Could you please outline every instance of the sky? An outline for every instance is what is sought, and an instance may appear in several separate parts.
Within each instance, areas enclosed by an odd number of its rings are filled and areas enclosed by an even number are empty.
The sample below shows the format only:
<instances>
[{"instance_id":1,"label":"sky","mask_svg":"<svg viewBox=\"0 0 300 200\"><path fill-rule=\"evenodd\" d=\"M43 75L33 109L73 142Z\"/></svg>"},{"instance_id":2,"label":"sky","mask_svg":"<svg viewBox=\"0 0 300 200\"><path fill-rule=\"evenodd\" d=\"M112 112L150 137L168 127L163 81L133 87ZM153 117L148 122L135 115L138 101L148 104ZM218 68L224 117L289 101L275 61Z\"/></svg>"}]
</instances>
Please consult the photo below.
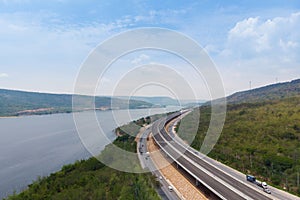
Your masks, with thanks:
<instances>
[{"instance_id":1,"label":"sky","mask_svg":"<svg viewBox=\"0 0 300 200\"><path fill-rule=\"evenodd\" d=\"M117 34L137 28L150 27L159 27L177 31L190 37L203 47L214 63L221 77L226 95L239 91L279 82L289 81L300 77L300 0L275 0L271 1L241 0L222 1L218 0L200 0L196 1L186 0L179 1L169 0L160 1L156 0L131 0L125 1L109 0L50 0L46 1L38 0L0 0L0 88L56 93L73 93L75 82L82 65L89 55L98 45ZM131 85L134 78L127 78L126 83L119 80L125 73L138 65L158 63L172 67L192 85L196 87L197 98L209 99L209 92L200 92L205 86L205 81L193 76L186 63L173 56L162 53L144 50L139 52L135 52L122 58L112 66L113 70L105 75L99 82L98 91L99 95L112 95L112 91L118 81L122 83L122 87L115 91L113 95L148 95L153 96L169 94L170 90L166 89L149 87L126 90L126 84ZM152 75L159 79L165 78L166 71ZM142 77L145 71L137 70L136 74L128 77ZM192 98L187 94L182 94L186 98Z\"/></svg>"}]
</instances>

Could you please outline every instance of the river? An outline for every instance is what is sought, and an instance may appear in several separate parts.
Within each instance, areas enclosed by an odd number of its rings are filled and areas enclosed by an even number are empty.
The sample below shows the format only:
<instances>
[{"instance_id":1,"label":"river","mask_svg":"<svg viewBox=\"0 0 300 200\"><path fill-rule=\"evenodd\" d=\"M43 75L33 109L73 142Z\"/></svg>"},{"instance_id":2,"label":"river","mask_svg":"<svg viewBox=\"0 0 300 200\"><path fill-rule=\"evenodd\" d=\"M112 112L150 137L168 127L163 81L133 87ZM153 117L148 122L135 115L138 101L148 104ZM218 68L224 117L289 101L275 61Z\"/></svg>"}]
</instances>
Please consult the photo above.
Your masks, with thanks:
<instances>
[{"instance_id":1,"label":"river","mask_svg":"<svg viewBox=\"0 0 300 200\"><path fill-rule=\"evenodd\" d=\"M68 164L80 159L86 159L92 155L86 150L81 141L76 129L72 114L54 114L52 115L30 116L11 118L0 118L0 200L15 191L19 192L24 189L29 184L40 176L42 177L59 170L63 165ZM116 127L142 117L162 113L178 110L180 107L169 107L165 108L140 109L132 110L97 111L96 116L107 138L112 142L116 137L113 131ZM109 143L108 140L103 138L103 140L95 141L95 145L99 152ZM83 111L82 115L87 114Z\"/></svg>"}]
</instances>

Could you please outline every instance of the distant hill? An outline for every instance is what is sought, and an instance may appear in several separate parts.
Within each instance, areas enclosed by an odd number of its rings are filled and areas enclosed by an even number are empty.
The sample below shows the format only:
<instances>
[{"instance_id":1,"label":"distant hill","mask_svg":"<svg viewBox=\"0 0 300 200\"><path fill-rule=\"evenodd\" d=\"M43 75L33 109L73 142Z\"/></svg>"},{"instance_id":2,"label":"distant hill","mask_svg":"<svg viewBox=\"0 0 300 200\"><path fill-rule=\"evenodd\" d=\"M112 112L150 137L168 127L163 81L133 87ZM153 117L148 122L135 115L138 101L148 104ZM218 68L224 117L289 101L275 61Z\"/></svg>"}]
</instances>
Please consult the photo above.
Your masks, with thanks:
<instances>
[{"instance_id":1,"label":"distant hill","mask_svg":"<svg viewBox=\"0 0 300 200\"><path fill-rule=\"evenodd\" d=\"M238 92L231 95L227 97L227 103L233 104L240 103L251 103L259 101L279 100L291 97L299 96L300 94L300 79L299 79L289 82L279 83L270 85L250 90ZM213 102L217 102L220 100L218 99Z\"/></svg>"},{"instance_id":2,"label":"distant hill","mask_svg":"<svg viewBox=\"0 0 300 200\"><path fill-rule=\"evenodd\" d=\"M120 96L116 98L125 99L131 99L136 100L143 101L156 105L166 106L169 105L179 105L179 102L176 100L169 97L152 97L136 96L129 97L127 96Z\"/></svg>"},{"instance_id":3,"label":"distant hill","mask_svg":"<svg viewBox=\"0 0 300 200\"><path fill-rule=\"evenodd\" d=\"M36 114L46 114L66 112L72 112L72 95L66 94L54 94L42 93L30 92L18 91L12 90L0 89L0 116L14 116ZM131 100L129 101L122 99L107 97L96 97L95 100L95 105L96 109L102 110L117 109L124 109L131 108L129 109L146 108L154 106L151 103L138 100ZM81 96L77 95L84 100L81 106L82 110L93 109L88 107L89 104L84 105L86 101L91 101L94 97L88 96ZM113 108L111 105L113 101Z\"/></svg>"},{"instance_id":4,"label":"distant hill","mask_svg":"<svg viewBox=\"0 0 300 200\"><path fill-rule=\"evenodd\" d=\"M149 97L139 96L133 96L129 98L135 100L144 101L155 105L166 106L180 106L181 103L181 106L193 105L198 105L205 102L204 100L177 100L170 97L162 96ZM117 97L123 99L127 99L130 97L124 96L120 96L122 97Z\"/></svg>"}]
</instances>

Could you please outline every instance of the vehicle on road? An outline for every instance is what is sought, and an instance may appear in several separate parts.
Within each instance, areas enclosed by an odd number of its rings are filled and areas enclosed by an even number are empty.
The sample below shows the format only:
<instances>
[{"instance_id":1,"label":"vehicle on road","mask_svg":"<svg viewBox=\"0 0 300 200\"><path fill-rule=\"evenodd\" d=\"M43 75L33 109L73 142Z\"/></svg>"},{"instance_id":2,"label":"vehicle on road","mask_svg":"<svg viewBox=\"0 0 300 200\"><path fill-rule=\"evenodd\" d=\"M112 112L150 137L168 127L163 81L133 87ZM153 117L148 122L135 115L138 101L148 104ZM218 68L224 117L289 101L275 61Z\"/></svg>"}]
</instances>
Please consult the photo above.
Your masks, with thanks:
<instances>
[{"instance_id":1,"label":"vehicle on road","mask_svg":"<svg viewBox=\"0 0 300 200\"><path fill-rule=\"evenodd\" d=\"M256 182L256 178L254 176L250 175L246 175L246 177L247 181L252 182Z\"/></svg>"},{"instance_id":2,"label":"vehicle on road","mask_svg":"<svg viewBox=\"0 0 300 200\"><path fill-rule=\"evenodd\" d=\"M271 192L267 187L263 189L263 191L269 194L271 194Z\"/></svg>"},{"instance_id":3,"label":"vehicle on road","mask_svg":"<svg viewBox=\"0 0 300 200\"><path fill-rule=\"evenodd\" d=\"M147 152L145 154L145 158L147 161L149 157L150 159L150 154L151 153Z\"/></svg>"},{"instance_id":4,"label":"vehicle on road","mask_svg":"<svg viewBox=\"0 0 300 200\"><path fill-rule=\"evenodd\" d=\"M172 186L168 186L169 191L172 192L173 191L173 187Z\"/></svg>"},{"instance_id":5,"label":"vehicle on road","mask_svg":"<svg viewBox=\"0 0 300 200\"><path fill-rule=\"evenodd\" d=\"M140 154L143 154L143 150L142 147L139 147L139 150Z\"/></svg>"},{"instance_id":6,"label":"vehicle on road","mask_svg":"<svg viewBox=\"0 0 300 200\"><path fill-rule=\"evenodd\" d=\"M266 187L267 189L267 185L268 186L266 182L263 182L256 180L256 184L261 187L265 189Z\"/></svg>"},{"instance_id":7,"label":"vehicle on road","mask_svg":"<svg viewBox=\"0 0 300 200\"><path fill-rule=\"evenodd\" d=\"M263 188L267 188L267 186L268 186L266 182L262 182L258 180L256 180L255 176L250 175L246 175L247 182L248 181L254 183L259 186Z\"/></svg>"}]
</instances>

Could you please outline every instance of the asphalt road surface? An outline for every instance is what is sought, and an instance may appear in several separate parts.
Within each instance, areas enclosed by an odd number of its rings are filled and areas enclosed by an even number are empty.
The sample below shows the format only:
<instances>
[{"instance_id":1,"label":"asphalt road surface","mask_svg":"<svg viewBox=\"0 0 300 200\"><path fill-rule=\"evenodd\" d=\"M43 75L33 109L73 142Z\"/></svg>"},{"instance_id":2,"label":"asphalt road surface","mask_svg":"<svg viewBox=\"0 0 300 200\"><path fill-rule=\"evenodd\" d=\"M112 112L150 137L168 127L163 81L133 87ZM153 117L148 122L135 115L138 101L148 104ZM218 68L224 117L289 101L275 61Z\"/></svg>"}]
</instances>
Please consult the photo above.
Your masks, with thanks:
<instances>
[{"instance_id":1,"label":"asphalt road surface","mask_svg":"<svg viewBox=\"0 0 300 200\"><path fill-rule=\"evenodd\" d=\"M177 194L173 191L169 191L168 187L170 185L169 184L163 177L159 170L157 170L150 156L149 156L145 153L148 152L147 145L147 138L149 135L151 131L151 129L149 126L141 135L137 146L138 148L139 158L141 162L142 167L150 169L152 172L157 178L161 185L160 190L157 191L163 200L180 200L180 199ZM161 179L158 177L162 177Z\"/></svg>"}]
</instances>

